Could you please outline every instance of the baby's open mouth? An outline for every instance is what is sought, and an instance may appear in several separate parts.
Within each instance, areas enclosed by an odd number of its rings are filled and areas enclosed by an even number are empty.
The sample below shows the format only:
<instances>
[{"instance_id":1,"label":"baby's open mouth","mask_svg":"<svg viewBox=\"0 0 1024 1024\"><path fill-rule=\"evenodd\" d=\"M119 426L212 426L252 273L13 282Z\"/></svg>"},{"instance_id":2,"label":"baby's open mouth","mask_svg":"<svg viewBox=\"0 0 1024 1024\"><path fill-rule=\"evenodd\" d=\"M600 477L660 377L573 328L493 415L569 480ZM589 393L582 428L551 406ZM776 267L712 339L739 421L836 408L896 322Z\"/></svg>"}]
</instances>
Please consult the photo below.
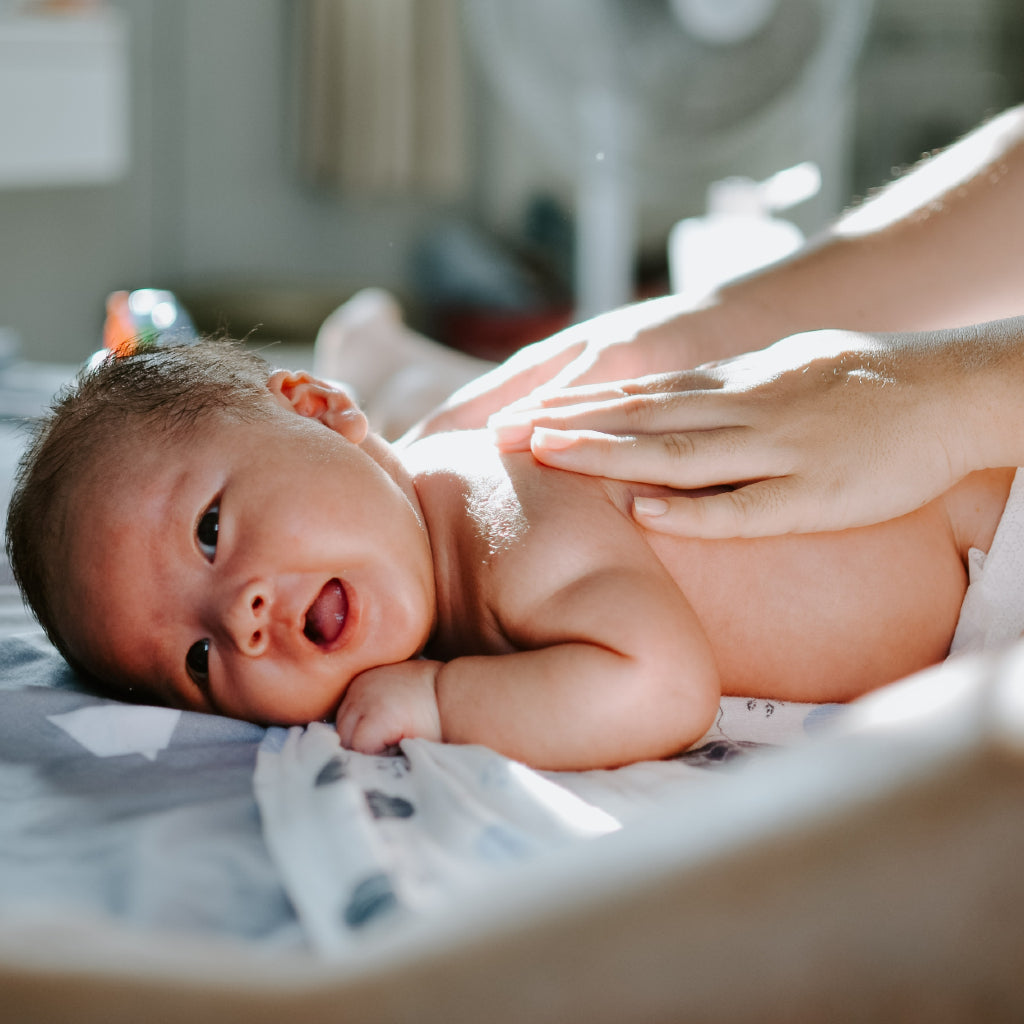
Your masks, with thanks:
<instances>
[{"instance_id":1,"label":"baby's open mouth","mask_svg":"<svg viewBox=\"0 0 1024 1024\"><path fill-rule=\"evenodd\" d=\"M329 647L338 639L343 630L348 610L348 602L344 588L339 579L333 578L325 584L306 613L303 631L305 636L320 647Z\"/></svg>"}]
</instances>

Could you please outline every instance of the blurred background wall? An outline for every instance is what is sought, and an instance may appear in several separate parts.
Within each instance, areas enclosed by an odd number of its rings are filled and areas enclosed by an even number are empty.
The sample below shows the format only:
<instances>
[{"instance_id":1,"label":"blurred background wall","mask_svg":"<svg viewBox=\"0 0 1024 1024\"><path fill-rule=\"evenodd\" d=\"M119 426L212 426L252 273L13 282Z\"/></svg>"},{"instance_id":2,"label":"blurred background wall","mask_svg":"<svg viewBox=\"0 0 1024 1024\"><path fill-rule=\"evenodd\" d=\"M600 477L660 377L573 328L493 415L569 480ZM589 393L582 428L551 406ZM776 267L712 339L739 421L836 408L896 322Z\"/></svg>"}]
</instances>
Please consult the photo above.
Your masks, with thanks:
<instances>
[{"instance_id":1,"label":"blurred background wall","mask_svg":"<svg viewBox=\"0 0 1024 1024\"><path fill-rule=\"evenodd\" d=\"M7 87L0 98L0 325L13 331L30 359L78 362L97 346L108 291L151 286L175 289L203 328L256 333L256 339L309 342L324 314L364 285L383 285L402 297L415 324L469 348L474 331L497 338L494 354L572 315L579 204L600 201L628 180L630 223L603 227L625 239L638 295L666 288L665 241L673 221L702 212L709 179L735 173L762 177L805 156L767 150L750 118L823 37L824 25L791 4L790 23L760 28L732 54L679 37L680 60L674 68L666 0L545 1L556 21L532 35L500 20L535 8L524 0L504 0L489 25L466 9L481 0L336 0L216 0L119 0L115 3L26 4L0 1L0 82L30 55L15 37L24 17L113 19L123 32L127 95L125 160L90 179L4 181L4 126L12 116L33 119L34 90ZM874 0L852 70L851 88L811 134L819 141L837 135L821 195L792 213L811 232L850 200L1024 95L1024 5L1015 0ZM608 67L611 86L586 112L566 101L580 76L598 77ZM550 97L548 114L564 106L572 128L533 125L527 95ZM527 85L509 88L507 75L529 65L531 38L548 45ZM608 11L608 20L585 28L571 19L587 6ZM744 145L725 144L716 116L727 126L744 119ZM584 196L580 179L619 160L625 178L595 176ZM773 112L772 139L784 136L793 117ZM636 155L657 164L659 147L673 169L655 172ZM340 151L330 143L332 123L347 142ZM658 116L644 125L645 96Z\"/></svg>"}]
</instances>

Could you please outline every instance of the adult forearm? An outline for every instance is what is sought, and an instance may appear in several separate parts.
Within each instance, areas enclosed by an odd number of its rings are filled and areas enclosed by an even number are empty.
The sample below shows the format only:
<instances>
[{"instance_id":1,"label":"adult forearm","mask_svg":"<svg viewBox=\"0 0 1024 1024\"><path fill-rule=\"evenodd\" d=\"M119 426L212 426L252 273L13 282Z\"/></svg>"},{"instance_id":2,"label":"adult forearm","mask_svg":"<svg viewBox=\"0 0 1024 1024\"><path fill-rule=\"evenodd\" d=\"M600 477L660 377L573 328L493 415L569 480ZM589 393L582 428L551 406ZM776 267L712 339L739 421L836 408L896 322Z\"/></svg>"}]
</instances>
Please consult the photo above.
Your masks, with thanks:
<instances>
[{"instance_id":1,"label":"adult forearm","mask_svg":"<svg viewBox=\"0 0 1024 1024\"><path fill-rule=\"evenodd\" d=\"M710 297L668 296L596 318L525 350L457 395L421 432L480 425L491 414L535 391L683 370L765 347L792 334L830 328L877 333L925 332L997 320L1024 313L1024 231L1014 228L1024 223L1024 106L1004 112L844 215L829 230L788 259L729 284Z\"/></svg>"},{"instance_id":2,"label":"adult forearm","mask_svg":"<svg viewBox=\"0 0 1024 1024\"><path fill-rule=\"evenodd\" d=\"M1024 278L1024 232L1010 229L1013 224L1024 224L1024 106L1004 112L844 215L829 231L786 262L725 287L719 295L719 309L731 308L768 342L795 332L827 327L894 332L957 326L1013 316L1022 311L1021 283Z\"/></svg>"}]
</instances>

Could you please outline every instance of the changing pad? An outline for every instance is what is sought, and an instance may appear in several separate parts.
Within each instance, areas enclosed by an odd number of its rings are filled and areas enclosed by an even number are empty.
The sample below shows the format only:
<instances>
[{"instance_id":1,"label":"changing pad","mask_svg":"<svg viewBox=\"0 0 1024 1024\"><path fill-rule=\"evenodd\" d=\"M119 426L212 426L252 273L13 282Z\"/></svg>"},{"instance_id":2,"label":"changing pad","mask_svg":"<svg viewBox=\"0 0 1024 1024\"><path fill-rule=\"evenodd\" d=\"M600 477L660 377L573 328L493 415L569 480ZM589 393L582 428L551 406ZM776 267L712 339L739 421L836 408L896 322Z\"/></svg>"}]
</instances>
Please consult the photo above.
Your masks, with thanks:
<instances>
[{"instance_id":1,"label":"changing pad","mask_svg":"<svg viewBox=\"0 0 1024 1024\"><path fill-rule=\"evenodd\" d=\"M950 650L952 656L1005 646L1024 635L1024 474L1018 468L990 549L987 553L975 548L970 549L968 557L969 583Z\"/></svg>"}]
</instances>

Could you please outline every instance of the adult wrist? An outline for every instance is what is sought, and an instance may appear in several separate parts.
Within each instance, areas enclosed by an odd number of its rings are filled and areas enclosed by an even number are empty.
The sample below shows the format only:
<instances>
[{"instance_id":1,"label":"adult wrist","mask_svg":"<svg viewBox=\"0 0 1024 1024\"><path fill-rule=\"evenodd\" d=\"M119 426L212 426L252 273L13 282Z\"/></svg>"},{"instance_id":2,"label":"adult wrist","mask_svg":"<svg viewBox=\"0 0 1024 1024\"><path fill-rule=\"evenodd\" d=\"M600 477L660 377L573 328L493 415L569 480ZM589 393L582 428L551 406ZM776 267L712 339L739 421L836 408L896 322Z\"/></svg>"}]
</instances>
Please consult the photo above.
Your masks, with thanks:
<instances>
[{"instance_id":1,"label":"adult wrist","mask_svg":"<svg viewBox=\"0 0 1024 1024\"><path fill-rule=\"evenodd\" d=\"M960 332L967 339L959 347L963 401L961 405L968 445L967 459L972 470L1024 465L1024 316L978 325Z\"/></svg>"}]
</instances>

